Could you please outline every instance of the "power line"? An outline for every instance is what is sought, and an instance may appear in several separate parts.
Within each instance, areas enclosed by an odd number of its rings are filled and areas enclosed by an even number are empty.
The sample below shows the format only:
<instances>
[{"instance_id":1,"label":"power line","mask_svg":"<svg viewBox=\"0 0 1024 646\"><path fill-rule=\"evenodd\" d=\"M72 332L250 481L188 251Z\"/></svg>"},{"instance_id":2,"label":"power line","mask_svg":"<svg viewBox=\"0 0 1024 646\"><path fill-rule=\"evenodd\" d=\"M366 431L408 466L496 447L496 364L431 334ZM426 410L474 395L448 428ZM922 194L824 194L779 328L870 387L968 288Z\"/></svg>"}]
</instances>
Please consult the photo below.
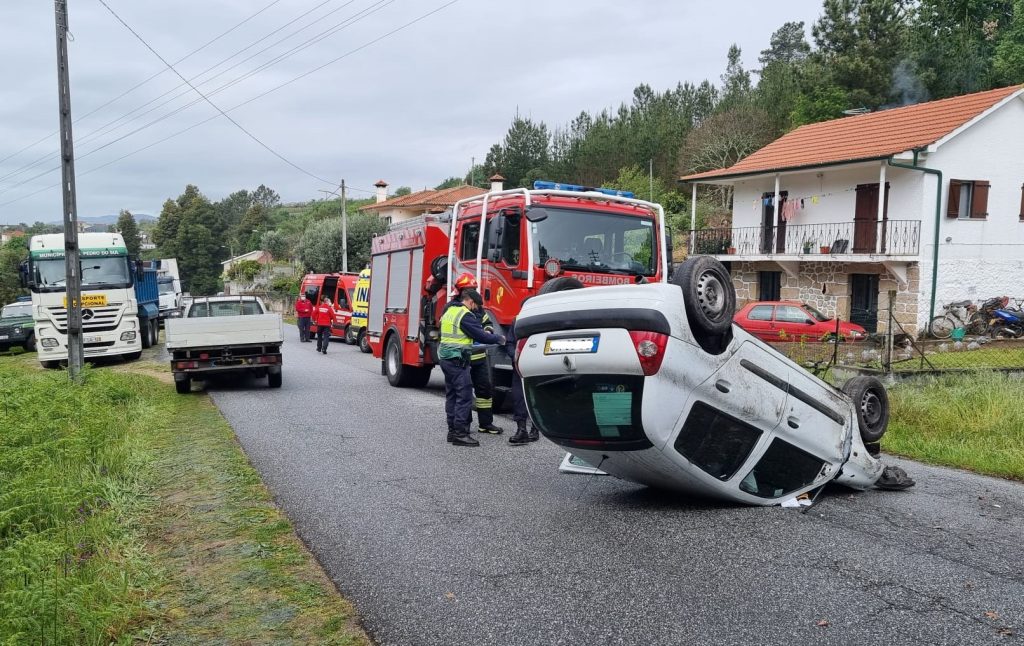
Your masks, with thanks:
<instances>
[{"instance_id":1,"label":"power line","mask_svg":"<svg viewBox=\"0 0 1024 646\"><path fill-rule=\"evenodd\" d=\"M129 25L107 4L106 0L98 0L114 17L154 55L162 62L177 76L198 94L212 107L255 142L282 161L312 178L329 185L333 183L318 176L291 161L265 143L244 127L224 111L181 74L172 64L165 59L139 34Z\"/></svg>"},{"instance_id":2,"label":"power line","mask_svg":"<svg viewBox=\"0 0 1024 646\"><path fill-rule=\"evenodd\" d=\"M281 1L282 0L271 0L273 1L246 18L176 61L175 65L183 62L239 28ZM74 120L76 124L131 93L164 73L167 70L161 70L98 107ZM48 140L59 133L54 131L41 139L1 159L0 164L5 162Z\"/></svg>"},{"instance_id":3,"label":"power line","mask_svg":"<svg viewBox=\"0 0 1024 646\"><path fill-rule=\"evenodd\" d=\"M232 112L292 84L297 81L340 61L409 27L458 2L460 0L451 0L430 11L338 57L234 106L226 110ZM78 174L79 177L93 173L172 139L216 119L219 115L214 115L161 139L141 147L117 158ZM57 183L19 197L0 203L0 207L4 207L54 188L61 185Z\"/></svg>"},{"instance_id":4,"label":"power line","mask_svg":"<svg viewBox=\"0 0 1024 646\"><path fill-rule=\"evenodd\" d=\"M259 44L265 42L266 39L281 31L327 4L335 0L324 0L312 8L302 13L298 16L269 32L253 42L224 59L193 76L192 81L204 75ZM97 138L118 128L117 124L146 107L154 103L164 97L177 91L185 86L185 84L179 84L173 88L144 103L139 106L91 131L79 139L79 143L84 143L92 139ZM59 153L53 152L36 159L0 177L0 182L17 176L40 165ZM290 38L314 25L320 20L352 3L352 0L344 5L321 16L311 23L290 34L282 40L277 42L258 51L254 56L269 50L284 40ZM180 97L190 93L187 89L184 92L176 95L170 100L163 103L143 113L138 116L143 116ZM93 114L101 108L111 104L121 97L117 97L82 117L82 119ZM24 150L33 147L42 141L45 141L48 137L33 144ZM151 77L152 79L168 70L166 69ZM26 182L22 182L9 188L14 188ZM190 106L201 101L201 99L189 104ZM250 18L236 26L243 24L256 15L250 17ZM207 46L204 46L191 53L195 53ZM189 55L175 63L176 64L193 54ZM140 87L144 82L135 87ZM111 129L111 125L116 127Z\"/></svg>"}]
</instances>

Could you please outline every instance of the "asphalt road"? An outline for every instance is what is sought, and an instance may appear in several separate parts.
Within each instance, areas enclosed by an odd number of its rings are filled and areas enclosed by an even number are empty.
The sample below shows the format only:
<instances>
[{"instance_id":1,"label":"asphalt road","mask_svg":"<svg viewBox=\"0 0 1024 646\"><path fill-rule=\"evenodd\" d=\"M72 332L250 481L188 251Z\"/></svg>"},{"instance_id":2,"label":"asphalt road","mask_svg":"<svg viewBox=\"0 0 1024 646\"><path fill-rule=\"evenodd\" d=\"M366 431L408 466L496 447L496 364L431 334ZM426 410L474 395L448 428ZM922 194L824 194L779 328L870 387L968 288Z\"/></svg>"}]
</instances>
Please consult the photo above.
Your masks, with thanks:
<instances>
[{"instance_id":1,"label":"asphalt road","mask_svg":"<svg viewBox=\"0 0 1024 646\"><path fill-rule=\"evenodd\" d=\"M523 447L509 447L504 436L483 436L481 448L456 448L446 444L440 371L425 391L391 389L373 357L336 342L325 356L294 340L285 344L284 388L270 391L262 380L208 387L273 494L338 586L356 605L370 634L380 645L657 644L996 644L1024 642L1024 485L911 463L901 463L919 484L909 491L852 493L837 487L806 516L793 509L743 507L669 495L611 478L560 474L556 469L564 452L545 440Z\"/></svg>"}]
</instances>

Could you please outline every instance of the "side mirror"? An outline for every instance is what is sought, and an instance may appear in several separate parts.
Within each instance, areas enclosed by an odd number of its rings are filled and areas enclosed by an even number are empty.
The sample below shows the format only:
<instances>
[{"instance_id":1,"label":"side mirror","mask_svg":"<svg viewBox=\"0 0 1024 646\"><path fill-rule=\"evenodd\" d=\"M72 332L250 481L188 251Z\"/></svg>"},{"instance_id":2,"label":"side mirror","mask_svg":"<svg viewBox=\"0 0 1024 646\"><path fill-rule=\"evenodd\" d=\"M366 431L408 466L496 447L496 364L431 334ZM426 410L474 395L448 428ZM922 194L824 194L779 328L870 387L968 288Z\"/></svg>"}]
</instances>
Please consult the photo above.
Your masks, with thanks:
<instances>
[{"instance_id":1,"label":"side mirror","mask_svg":"<svg viewBox=\"0 0 1024 646\"><path fill-rule=\"evenodd\" d=\"M545 209L538 207L532 207L527 210L525 216L528 221L534 223L546 220L549 214Z\"/></svg>"},{"instance_id":2,"label":"side mirror","mask_svg":"<svg viewBox=\"0 0 1024 646\"><path fill-rule=\"evenodd\" d=\"M19 266L19 283L22 288L29 288L29 278L28 261L22 261Z\"/></svg>"}]
</instances>

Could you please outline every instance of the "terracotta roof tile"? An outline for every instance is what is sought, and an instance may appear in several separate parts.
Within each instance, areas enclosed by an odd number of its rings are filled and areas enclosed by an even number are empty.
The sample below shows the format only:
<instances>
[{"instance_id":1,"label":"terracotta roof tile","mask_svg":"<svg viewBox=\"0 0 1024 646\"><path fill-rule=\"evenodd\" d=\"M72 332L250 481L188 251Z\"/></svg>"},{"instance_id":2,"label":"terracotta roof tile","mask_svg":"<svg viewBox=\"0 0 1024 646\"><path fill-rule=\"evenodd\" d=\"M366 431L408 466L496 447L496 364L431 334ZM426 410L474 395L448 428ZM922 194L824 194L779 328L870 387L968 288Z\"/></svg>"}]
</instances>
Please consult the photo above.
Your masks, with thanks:
<instances>
[{"instance_id":1,"label":"terracotta roof tile","mask_svg":"<svg viewBox=\"0 0 1024 646\"><path fill-rule=\"evenodd\" d=\"M462 185L440 190L429 189L402 196L395 197L379 203L371 204L361 207L360 211L369 211L390 208L421 208L425 209L450 207L460 200L484 194L487 190L468 185Z\"/></svg>"},{"instance_id":2,"label":"terracotta roof tile","mask_svg":"<svg viewBox=\"0 0 1024 646\"><path fill-rule=\"evenodd\" d=\"M793 130L730 167L681 177L683 181L747 175L794 168L885 157L932 144L1024 87L1014 86L807 125Z\"/></svg>"}]
</instances>

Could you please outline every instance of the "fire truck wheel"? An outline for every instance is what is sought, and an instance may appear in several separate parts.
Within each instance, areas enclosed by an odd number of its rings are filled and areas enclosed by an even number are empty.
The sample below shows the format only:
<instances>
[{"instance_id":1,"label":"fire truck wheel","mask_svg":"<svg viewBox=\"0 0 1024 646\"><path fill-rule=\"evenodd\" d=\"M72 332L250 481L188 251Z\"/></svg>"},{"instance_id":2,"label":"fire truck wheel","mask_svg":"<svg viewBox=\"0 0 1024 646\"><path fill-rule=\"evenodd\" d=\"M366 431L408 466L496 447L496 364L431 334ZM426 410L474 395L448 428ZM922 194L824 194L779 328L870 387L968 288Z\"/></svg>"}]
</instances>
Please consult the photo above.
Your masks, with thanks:
<instances>
[{"instance_id":1,"label":"fire truck wheel","mask_svg":"<svg viewBox=\"0 0 1024 646\"><path fill-rule=\"evenodd\" d=\"M371 353L372 349L371 349L365 329L359 331L357 338L357 344L361 352L366 353Z\"/></svg>"},{"instance_id":2,"label":"fire truck wheel","mask_svg":"<svg viewBox=\"0 0 1024 646\"><path fill-rule=\"evenodd\" d=\"M538 291L538 295L583 288L584 284L575 278L564 276L560 276L547 281L542 285Z\"/></svg>"},{"instance_id":3,"label":"fire truck wheel","mask_svg":"<svg viewBox=\"0 0 1024 646\"><path fill-rule=\"evenodd\" d=\"M693 333L698 339L727 334L731 331L736 302L735 290L728 272L720 262L708 256L692 256L685 261L674 271L671 282L682 289L687 318Z\"/></svg>"},{"instance_id":4,"label":"fire truck wheel","mask_svg":"<svg viewBox=\"0 0 1024 646\"><path fill-rule=\"evenodd\" d=\"M447 256L437 256L432 262L431 260L430 269L431 275L438 281L443 282L447 280Z\"/></svg>"}]
</instances>

